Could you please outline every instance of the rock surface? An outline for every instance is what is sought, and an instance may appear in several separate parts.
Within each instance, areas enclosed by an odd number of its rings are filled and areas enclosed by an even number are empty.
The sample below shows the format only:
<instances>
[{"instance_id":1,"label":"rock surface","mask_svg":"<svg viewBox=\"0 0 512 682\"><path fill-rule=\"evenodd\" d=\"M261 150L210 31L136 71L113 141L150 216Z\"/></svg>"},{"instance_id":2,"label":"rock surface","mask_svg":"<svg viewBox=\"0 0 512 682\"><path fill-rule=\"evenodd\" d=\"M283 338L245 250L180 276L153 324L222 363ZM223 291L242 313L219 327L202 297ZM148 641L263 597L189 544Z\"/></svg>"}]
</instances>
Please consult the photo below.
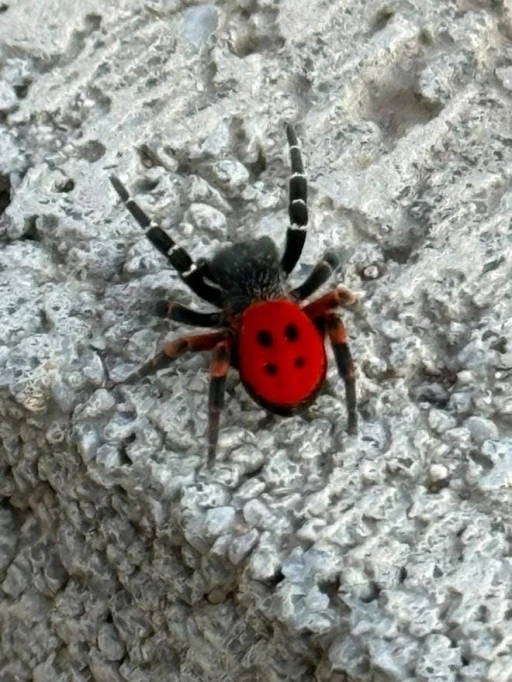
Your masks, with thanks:
<instances>
[{"instance_id":1,"label":"rock surface","mask_svg":"<svg viewBox=\"0 0 512 682\"><path fill-rule=\"evenodd\" d=\"M4 682L115 681L260 682L509 682L512 677L511 585L512 471L512 6L509 0L257 0L193 5L176 0L69 1L8 0L0 5L0 395L0 679ZM331 362L330 385L306 416L268 421L240 386L236 373L230 375L217 465L204 467L208 359L192 355L146 381L110 390L106 379L127 373L152 354L165 335L183 333L152 314L162 297L201 307L145 239L108 184L109 173L119 174L142 206L199 259L227 241L267 233L281 245L287 225L285 121L296 123L309 174L311 220L308 242L293 281L301 281L328 246L344 252L343 282L364 297L364 315L345 316L358 373L360 437L348 437L342 385Z\"/></svg>"}]
</instances>

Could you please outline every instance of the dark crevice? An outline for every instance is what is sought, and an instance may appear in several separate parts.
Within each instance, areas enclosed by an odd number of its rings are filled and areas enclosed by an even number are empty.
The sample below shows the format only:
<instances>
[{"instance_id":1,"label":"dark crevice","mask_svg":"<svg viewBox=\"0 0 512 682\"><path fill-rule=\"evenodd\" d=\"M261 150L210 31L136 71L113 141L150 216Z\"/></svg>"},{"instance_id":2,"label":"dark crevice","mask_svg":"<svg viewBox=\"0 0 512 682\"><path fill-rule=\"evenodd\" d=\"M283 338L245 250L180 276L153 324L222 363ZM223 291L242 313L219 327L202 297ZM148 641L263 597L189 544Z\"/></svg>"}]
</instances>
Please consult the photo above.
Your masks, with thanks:
<instances>
[{"instance_id":1,"label":"dark crevice","mask_svg":"<svg viewBox=\"0 0 512 682\"><path fill-rule=\"evenodd\" d=\"M236 31L232 34L237 36L231 43L231 50L238 57L243 58L251 54L259 52L263 53L267 52L274 53L280 50L285 44L285 40L281 34L279 20L278 2L274 6L268 5L264 11L258 11L258 3L254 0L250 0L249 4L233 14L233 27L239 27L243 26L243 30Z\"/></svg>"},{"instance_id":2,"label":"dark crevice","mask_svg":"<svg viewBox=\"0 0 512 682\"><path fill-rule=\"evenodd\" d=\"M446 409L448 406L450 398L450 394L446 387L439 383L429 383L426 381L411 389L410 394L414 402L427 403L439 409Z\"/></svg>"},{"instance_id":3,"label":"dark crevice","mask_svg":"<svg viewBox=\"0 0 512 682\"><path fill-rule=\"evenodd\" d=\"M366 596L361 596L360 598L362 602L366 603L370 603L378 599L383 589L373 581L371 581L371 585L372 591Z\"/></svg>"},{"instance_id":4,"label":"dark crevice","mask_svg":"<svg viewBox=\"0 0 512 682\"><path fill-rule=\"evenodd\" d=\"M32 82L32 81L28 80L19 85L14 86L14 90L18 99L24 99L27 95L30 86Z\"/></svg>"},{"instance_id":5,"label":"dark crevice","mask_svg":"<svg viewBox=\"0 0 512 682\"><path fill-rule=\"evenodd\" d=\"M92 33L96 31L100 28L102 20L102 16L97 14L92 13L85 16L85 29L88 33Z\"/></svg>"},{"instance_id":6,"label":"dark crevice","mask_svg":"<svg viewBox=\"0 0 512 682\"><path fill-rule=\"evenodd\" d=\"M264 154L261 148L258 151L258 156L256 160L252 163L248 165L249 170L256 179L260 177L262 173L266 171L268 165Z\"/></svg>"},{"instance_id":7,"label":"dark crevice","mask_svg":"<svg viewBox=\"0 0 512 682\"><path fill-rule=\"evenodd\" d=\"M122 441L119 449L119 453L121 465L127 466L131 466L133 463L127 452L127 447L136 440L136 434L133 433Z\"/></svg>"},{"instance_id":8,"label":"dark crevice","mask_svg":"<svg viewBox=\"0 0 512 682\"><path fill-rule=\"evenodd\" d=\"M134 189L134 194L148 194L152 192L159 184L159 179L152 179L145 177L141 177L135 182Z\"/></svg>"},{"instance_id":9,"label":"dark crevice","mask_svg":"<svg viewBox=\"0 0 512 682\"><path fill-rule=\"evenodd\" d=\"M233 47L234 54L239 58L243 58L256 53L272 53L277 52L285 46L285 40L275 32L264 32L258 33L254 31L237 40Z\"/></svg>"},{"instance_id":10,"label":"dark crevice","mask_svg":"<svg viewBox=\"0 0 512 682\"><path fill-rule=\"evenodd\" d=\"M330 580L319 581L318 585L318 589L320 592L328 597L330 604L336 608L341 608L343 604L340 598L340 592L341 584L339 576L337 576Z\"/></svg>"},{"instance_id":11,"label":"dark crevice","mask_svg":"<svg viewBox=\"0 0 512 682\"><path fill-rule=\"evenodd\" d=\"M103 157L106 152L105 146L100 142L96 140L89 140L82 145L80 149L80 157L91 163L97 161Z\"/></svg>"},{"instance_id":12,"label":"dark crevice","mask_svg":"<svg viewBox=\"0 0 512 682\"><path fill-rule=\"evenodd\" d=\"M25 218L25 228L23 234L21 238L24 240L35 241L41 241L41 236L37 228L38 215L33 215Z\"/></svg>"},{"instance_id":13,"label":"dark crevice","mask_svg":"<svg viewBox=\"0 0 512 682\"><path fill-rule=\"evenodd\" d=\"M436 495L440 493L444 489L450 487L450 479L443 479L445 480L429 481L426 487L427 487L428 493L432 495Z\"/></svg>"},{"instance_id":14,"label":"dark crevice","mask_svg":"<svg viewBox=\"0 0 512 682\"><path fill-rule=\"evenodd\" d=\"M408 246L397 247L393 248L383 249L383 255L386 261L391 260L399 264L406 264L409 260L414 250L413 246L407 245Z\"/></svg>"},{"instance_id":15,"label":"dark crevice","mask_svg":"<svg viewBox=\"0 0 512 682\"><path fill-rule=\"evenodd\" d=\"M40 328L43 333L48 333L55 327L44 309L39 310L40 322Z\"/></svg>"},{"instance_id":16,"label":"dark crevice","mask_svg":"<svg viewBox=\"0 0 512 682\"><path fill-rule=\"evenodd\" d=\"M251 175L251 181L255 181L267 170L268 164L262 148L258 147L256 161L247 161L247 155L249 143L242 119L235 117L230 124L230 137L231 147L236 157L249 171Z\"/></svg>"},{"instance_id":17,"label":"dark crevice","mask_svg":"<svg viewBox=\"0 0 512 682\"><path fill-rule=\"evenodd\" d=\"M51 56L38 57L33 60L34 67L41 73L47 73L58 67L62 67L73 62L82 52L86 45L86 38L100 28L102 19L101 15L93 14L87 14L84 19L84 26L83 30L75 30L70 39L67 48L63 54Z\"/></svg>"},{"instance_id":18,"label":"dark crevice","mask_svg":"<svg viewBox=\"0 0 512 682\"><path fill-rule=\"evenodd\" d=\"M267 585L271 587L277 587L281 582L285 580L285 577L281 570L278 570L273 577L269 578L263 582Z\"/></svg>"},{"instance_id":19,"label":"dark crevice","mask_svg":"<svg viewBox=\"0 0 512 682\"><path fill-rule=\"evenodd\" d=\"M163 166L162 162L157 153L152 150L146 143L140 145L137 149L142 165L146 168L151 168L156 167Z\"/></svg>"},{"instance_id":20,"label":"dark crevice","mask_svg":"<svg viewBox=\"0 0 512 682\"><path fill-rule=\"evenodd\" d=\"M71 191L75 188L75 184L74 180L70 178L67 178L55 183L55 190L60 193L66 193Z\"/></svg>"},{"instance_id":21,"label":"dark crevice","mask_svg":"<svg viewBox=\"0 0 512 682\"><path fill-rule=\"evenodd\" d=\"M491 458L487 457L481 452L477 450L474 450L469 453L469 457L478 465L485 471L489 471L494 468L494 464Z\"/></svg>"},{"instance_id":22,"label":"dark crevice","mask_svg":"<svg viewBox=\"0 0 512 682\"><path fill-rule=\"evenodd\" d=\"M376 14L373 21L370 31L370 35L374 34L384 29L389 23L394 16L394 12L389 8L381 8Z\"/></svg>"},{"instance_id":23,"label":"dark crevice","mask_svg":"<svg viewBox=\"0 0 512 682\"><path fill-rule=\"evenodd\" d=\"M425 97L420 85L421 75L426 65L425 59L419 54L417 57L412 57L393 67L386 73L379 83L374 83L372 87L368 89L368 97L366 107L366 115L370 120L374 121L387 136L392 147L395 139L403 137L413 127L426 124L437 117L444 107L440 101L433 101Z\"/></svg>"},{"instance_id":24,"label":"dark crevice","mask_svg":"<svg viewBox=\"0 0 512 682\"><path fill-rule=\"evenodd\" d=\"M8 175L0 175L0 216L2 215L9 204L11 199L11 184L10 179Z\"/></svg>"}]
</instances>

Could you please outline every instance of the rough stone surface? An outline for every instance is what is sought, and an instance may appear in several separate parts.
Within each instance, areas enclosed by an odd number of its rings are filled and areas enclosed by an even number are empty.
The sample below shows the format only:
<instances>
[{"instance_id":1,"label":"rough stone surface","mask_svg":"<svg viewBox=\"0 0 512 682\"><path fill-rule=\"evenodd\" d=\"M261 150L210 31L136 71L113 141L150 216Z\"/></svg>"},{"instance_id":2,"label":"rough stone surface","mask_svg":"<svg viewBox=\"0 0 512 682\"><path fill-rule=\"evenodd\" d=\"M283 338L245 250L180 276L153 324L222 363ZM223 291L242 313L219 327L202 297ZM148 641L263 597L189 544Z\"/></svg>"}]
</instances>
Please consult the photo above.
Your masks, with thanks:
<instances>
[{"instance_id":1,"label":"rough stone surface","mask_svg":"<svg viewBox=\"0 0 512 682\"><path fill-rule=\"evenodd\" d=\"M0 679L4 682L116 681L243 682L509 682L512 678L512 346L512 6L509 0L243 0L194 5L181 0L51 1L8 0L0 5L0 552ZM110 390L107 379L125 376L154 352L166 334L180 334L152 314L162 297L200 307L120 205L106 178L117 172L143 206L198 258L228 241L266 233L282 244L287 220L285 121L294 121L302 141L310 180L311 221L308 242L292 282L300 282L328 246L346 254L342 280L364 297L364 313L345 316L358 371L360 436L347 438L343 388L331 366L330 383L305 418L267 420L231 374L216 466L204 467L208 362L205 356L185 357L170 369L140 383Z\"/></svg>"}]
</instances>

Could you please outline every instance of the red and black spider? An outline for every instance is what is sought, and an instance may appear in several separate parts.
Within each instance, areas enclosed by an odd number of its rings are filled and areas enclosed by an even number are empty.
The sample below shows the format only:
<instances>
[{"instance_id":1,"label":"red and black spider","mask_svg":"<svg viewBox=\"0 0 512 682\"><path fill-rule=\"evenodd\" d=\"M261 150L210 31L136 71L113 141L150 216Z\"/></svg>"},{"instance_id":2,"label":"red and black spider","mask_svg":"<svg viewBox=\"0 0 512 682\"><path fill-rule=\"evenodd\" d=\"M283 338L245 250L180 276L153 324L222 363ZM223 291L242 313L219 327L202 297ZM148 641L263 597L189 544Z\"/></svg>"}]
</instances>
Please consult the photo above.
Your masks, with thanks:
<instances>
[{"instance_id":1,"label":"red and black spider","mask_svg":"<svg viewBox=\"0 0 512 682\"><path fill-rule=\"evenodd\" d=\"M134 201L116 176L109 179L123 203L145 232L148 239L168 260L185 284L201 298L219 308L218 312L198 312L177 303L165 303L165 316L186 325L219 329L213 333L188 336L166 343L161 351L125 381L130 382L168 365L186 352L212 350L211 375L208 405L208 452L210 460L214 460L218 439L220 413L223 407L226 376L230 365L238 370L243 384L255 401L269 411L287 417L312 403L325 379L327 366L324 338L329 335L339 373L345 383L349 434L357 431L356 395L353 365L343 321L333 311L336 307L354 305L357 296L341 286L308 304L302 303L330 278L338 264L338 258L329 250L303 283L295 289L287 288L286 281L300 257L305 240L308 219L307 202L307 183L299 147L293 126L286 127L292 170L289 192L289 224L283 256L279 257L276 244L266 236L231 245L220 250L209 260L194 261L155 221L150 219Z\"/></svg>"}]
</instances>

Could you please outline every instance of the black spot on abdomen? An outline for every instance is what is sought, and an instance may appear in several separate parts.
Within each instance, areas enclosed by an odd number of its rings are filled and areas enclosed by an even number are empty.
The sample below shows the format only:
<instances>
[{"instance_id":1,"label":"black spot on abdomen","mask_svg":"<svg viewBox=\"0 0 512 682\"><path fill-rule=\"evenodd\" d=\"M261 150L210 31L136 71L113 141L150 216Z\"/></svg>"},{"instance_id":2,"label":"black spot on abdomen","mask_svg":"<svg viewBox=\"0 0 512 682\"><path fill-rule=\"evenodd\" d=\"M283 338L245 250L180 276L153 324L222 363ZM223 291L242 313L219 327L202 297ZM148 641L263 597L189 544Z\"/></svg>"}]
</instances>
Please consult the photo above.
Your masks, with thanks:
<instances>
[{"instance_id":1,"label":"black spot on abdomen","mask_svg":"<svg viewBox=\"0 0 512 682\"><path fill-rule=\"evenodd\" d=\"M299 337L299 330L296 324L290 323L286 325L284 332L286 339L291 342L297 341Z\"/></svg>"},{"instance_id":2,"label":"black spot on abdomen","mask_svg":"<svg viewBox=\"0 0 512 682\"><path fill-rule=\"evenodd\" d=\"M264 347L269 347L272 345L273 341L272 334L267 330L260 330L257 334L257 340L260 345Z\"/></svg>"},{"instance_id":3,"label":"black spot on abdomen","mask_svg":"<svg viewBox=\"0 0 512 682\"><path fill-rule=\"evenodd\" d=\"M275 376L278 372L278 366L274 363L269 363L265 365L264 366L265 372L271 376Z\"/></svg>"}]
</instances>

